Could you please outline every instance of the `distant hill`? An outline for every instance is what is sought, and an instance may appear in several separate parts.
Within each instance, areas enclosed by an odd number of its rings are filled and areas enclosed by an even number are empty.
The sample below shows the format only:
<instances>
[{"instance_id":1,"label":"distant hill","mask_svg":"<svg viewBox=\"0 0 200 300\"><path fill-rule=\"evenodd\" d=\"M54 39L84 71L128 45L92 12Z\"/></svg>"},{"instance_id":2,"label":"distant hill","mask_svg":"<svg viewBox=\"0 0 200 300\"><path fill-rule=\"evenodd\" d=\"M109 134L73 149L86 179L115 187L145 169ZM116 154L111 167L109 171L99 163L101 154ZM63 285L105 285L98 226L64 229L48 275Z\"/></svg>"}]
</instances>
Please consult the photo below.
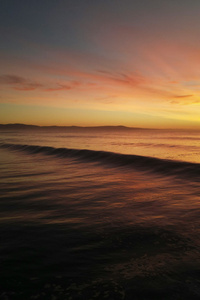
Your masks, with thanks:
<instances>
[{"instance_id":1,"label":"distant hill","mask_svg":"<svg viewBox=\"0 0 200 300\"><path fill-rule=\"evenodd\" d=\"M90 126L92 127L86 126L88 127L80 126L45 126L31 125L16 123L12 124L0 124L0 130L4 129L7 130L23 130L34 129L38 130L43 129L54 129L73 130L133 130L144 129L146 128L131 127L121 126L123 125L115 126Z\"/></svg>"},{"instance_id":2,"label":"distant hill","mask_svg":"<svg viewBox=\"0 0 200 300\"><path fill-rule=\"evenodd\" d=\"M0 124L0 128L3 129L19 129L34 128L39 128L39 126L35 125L29 125L17 123L13 123L15 124Z\"/></svg>"}]
</instances>

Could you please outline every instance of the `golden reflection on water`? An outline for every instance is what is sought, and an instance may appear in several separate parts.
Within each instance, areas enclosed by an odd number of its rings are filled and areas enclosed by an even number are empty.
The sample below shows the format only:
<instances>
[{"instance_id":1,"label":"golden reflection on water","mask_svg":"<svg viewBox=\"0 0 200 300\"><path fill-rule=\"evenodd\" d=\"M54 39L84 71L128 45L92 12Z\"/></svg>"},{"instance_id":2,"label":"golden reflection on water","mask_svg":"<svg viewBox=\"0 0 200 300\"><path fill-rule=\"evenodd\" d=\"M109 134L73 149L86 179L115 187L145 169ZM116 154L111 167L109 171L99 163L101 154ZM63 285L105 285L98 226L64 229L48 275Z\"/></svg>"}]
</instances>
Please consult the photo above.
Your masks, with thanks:
<instances>
[{"instance_id":1,"label":"golden reflection on water","mask_svg":"<svg viewBox=\"0 0 200 300\"><path fill-rule=\"evenodd\" d=\"M131 154L156 157L166 159L194 162L200 163L200 131L184 130L127 130L123 131L109 130L65 130L58 130L42 129L38 131L30 130L14 133L10 132L2 133L1 131L0 140L6 143L15 143L44 146L49 146L57 148L87 149L101 151L107 151L127 154Z\"/></svg>"}]
</instances>

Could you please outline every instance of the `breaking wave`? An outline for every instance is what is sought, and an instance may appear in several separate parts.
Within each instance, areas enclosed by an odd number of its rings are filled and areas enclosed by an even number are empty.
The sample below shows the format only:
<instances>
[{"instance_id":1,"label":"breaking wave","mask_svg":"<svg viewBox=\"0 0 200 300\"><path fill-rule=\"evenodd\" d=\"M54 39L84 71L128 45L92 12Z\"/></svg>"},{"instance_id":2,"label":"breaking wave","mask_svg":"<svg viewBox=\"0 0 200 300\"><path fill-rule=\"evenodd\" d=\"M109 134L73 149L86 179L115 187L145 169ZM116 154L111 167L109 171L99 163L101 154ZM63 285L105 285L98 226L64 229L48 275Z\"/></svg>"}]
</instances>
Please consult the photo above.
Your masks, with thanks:
<instances>
[{"instance_id":1,"label":"breaking wave","mask_svg":"<svg viewBox=\"0 0 200 300\"><path fill-rule=\"evenodd\" d=\"M71 158L89 162L101 162L105 164L110 164L116 166L132 167L144 171L149 171L159 173L164 175L168 175L188 178L195 181L200 181L200 164L174 160L170 160L151 157L146 156L122 154L118 153L102 151L79 149L61 148L57 148L46 146L29 145L15 144L4 144L0 144L0 148L4 148L12 150L23 151L27 152L31 154L40 154L56 156L60 158Z\"/></svg>"}]
</instances>

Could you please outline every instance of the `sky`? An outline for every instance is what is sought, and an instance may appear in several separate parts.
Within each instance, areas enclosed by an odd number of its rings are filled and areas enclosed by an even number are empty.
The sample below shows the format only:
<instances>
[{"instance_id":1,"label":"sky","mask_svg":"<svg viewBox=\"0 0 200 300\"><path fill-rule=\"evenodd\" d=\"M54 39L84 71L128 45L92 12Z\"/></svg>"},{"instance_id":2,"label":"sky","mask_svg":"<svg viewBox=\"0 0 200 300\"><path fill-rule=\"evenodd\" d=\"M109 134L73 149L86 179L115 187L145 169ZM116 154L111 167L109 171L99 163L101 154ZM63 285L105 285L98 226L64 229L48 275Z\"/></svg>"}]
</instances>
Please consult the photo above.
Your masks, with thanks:
<instances>
[{"instance_id":1,"label":"sky","mask_svg":"<svg viewBox=\"0 0 200 300\"><path fill-rule=\"evenodd\" d=\"M1 37L0 58L0 123L20 123L42 125L71 125L84 126L121 125L134 127L165 128L177 128L200 129L200 0L194 0L61 0L36 0L32 1L22 0L2 0L0 6L0 33Z\"/></svg>"}]
</instances>

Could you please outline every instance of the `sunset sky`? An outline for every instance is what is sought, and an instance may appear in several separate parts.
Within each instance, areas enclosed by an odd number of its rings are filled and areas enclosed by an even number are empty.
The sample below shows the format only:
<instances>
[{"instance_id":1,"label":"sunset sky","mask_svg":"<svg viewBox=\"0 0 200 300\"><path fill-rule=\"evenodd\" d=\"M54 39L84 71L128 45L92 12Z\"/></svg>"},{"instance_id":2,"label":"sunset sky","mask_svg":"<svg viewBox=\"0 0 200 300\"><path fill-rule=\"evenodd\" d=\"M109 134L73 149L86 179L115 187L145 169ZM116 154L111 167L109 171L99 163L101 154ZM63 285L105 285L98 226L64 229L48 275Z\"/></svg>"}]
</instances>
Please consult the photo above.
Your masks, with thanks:
<instances>
[{"instance_id":1,"label":"sunset sky","mask_svg":"<svg viewBox=\"0 0 200 300\"><path fill-rule=\"evenodd\" d=\"M21 123L43 125L77 125L81 126L106 125L123 125L136 127L171 128L189 128L200 129L200 1L196 0L69 0L36 0L32 1L22 0L2 0L0 6L0 32L1 36L0 61L0 123Z\"/></svg>"}]
</instances>

